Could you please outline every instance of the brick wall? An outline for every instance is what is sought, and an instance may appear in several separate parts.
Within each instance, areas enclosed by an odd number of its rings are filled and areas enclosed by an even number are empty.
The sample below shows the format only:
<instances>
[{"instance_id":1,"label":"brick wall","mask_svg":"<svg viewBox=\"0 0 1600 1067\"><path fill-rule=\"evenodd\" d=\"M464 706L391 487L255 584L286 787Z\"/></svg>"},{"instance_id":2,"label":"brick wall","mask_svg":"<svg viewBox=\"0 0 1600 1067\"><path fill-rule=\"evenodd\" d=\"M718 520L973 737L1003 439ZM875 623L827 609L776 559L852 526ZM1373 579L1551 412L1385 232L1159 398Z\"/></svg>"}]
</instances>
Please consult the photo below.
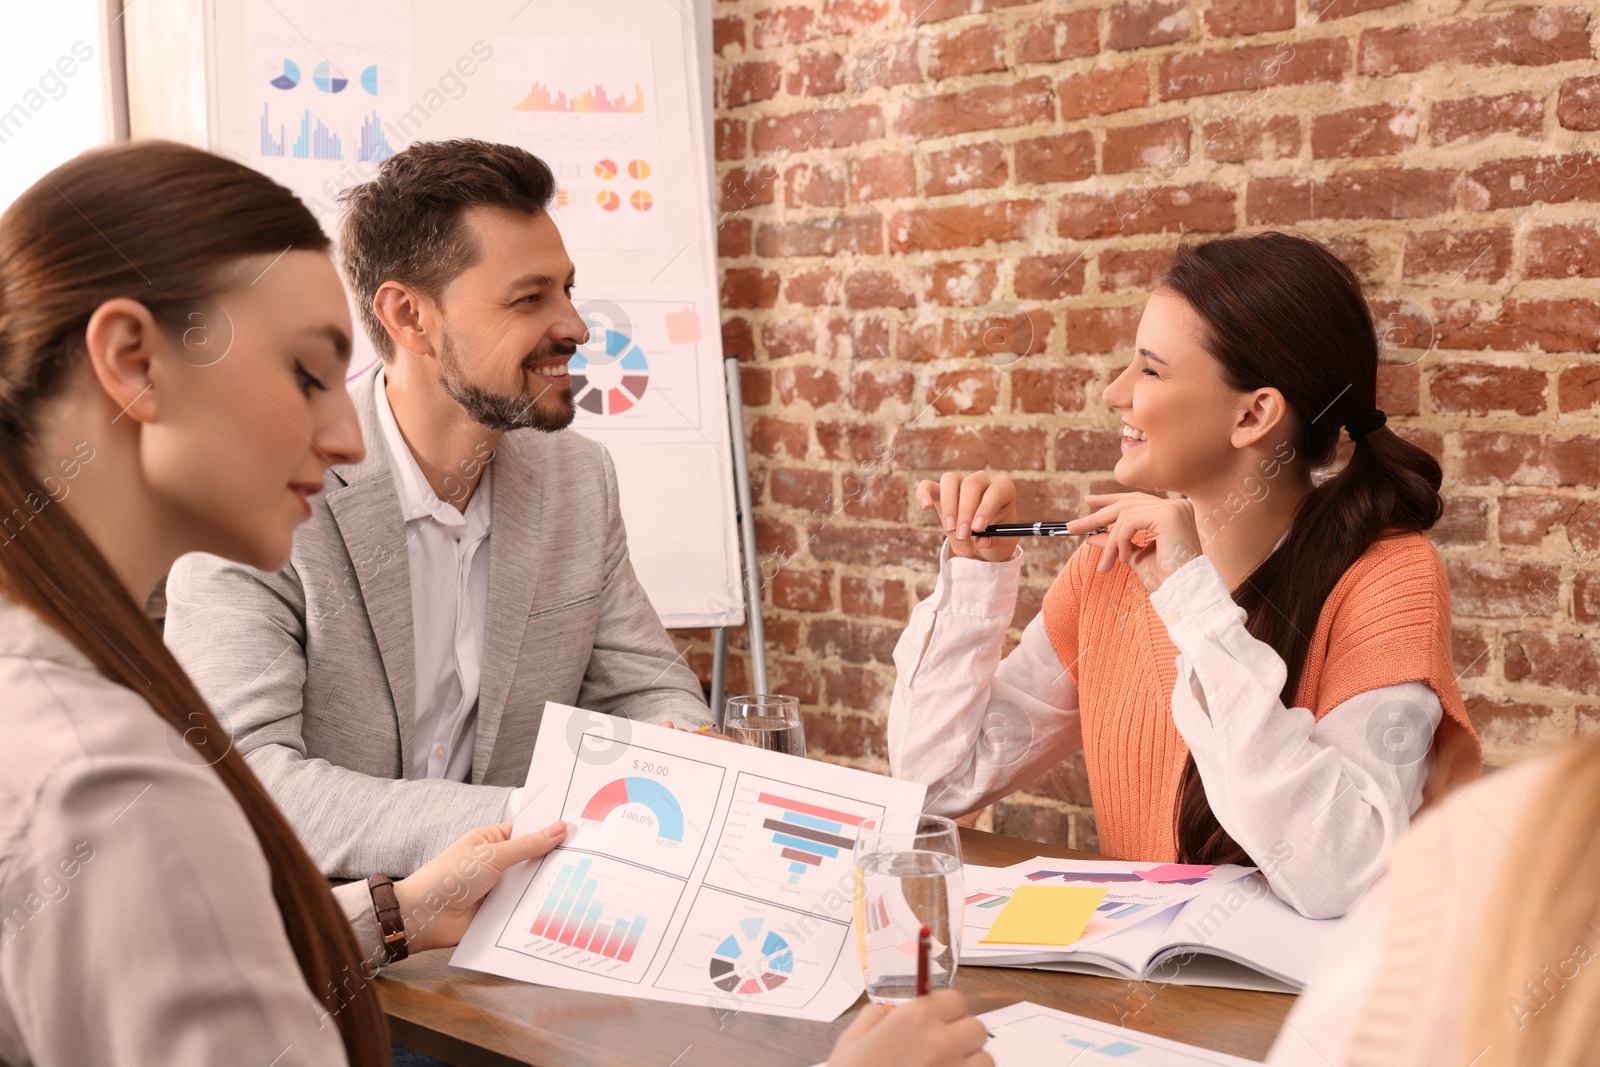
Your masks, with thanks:
<instances>
[{"instance_id":1,"label":"brick wall","mask_svg":"<svg viewBox=\"0 0 1600 1067\"><path fill-rule=\"evenodd\" d=\"M812 751L859 766L885 770L884 722L893 679L892 648L913 603L930 591L939 536L911 498L916 480L947 468L1007 470L1018 479L1024 516L1074 516L1084 493L1110 485L1118 437L1100 391L1126 362L1143 300L1179 236L1291 227L1328 243L1368 284L1387 343L1379 400L1401 431L1443 459L1448 510L1434 536L1454 582L1456 658L1469 708L1497 765L1600 726L1600 499L1600 304L1600 165L1599 15L1591 5L1443 0L1078 0L716 0L715 31L724 345L742 359L773 688L802 697ZM1068 764L980 817L980 825L1092 847L1095 840L1082 764ZM1015 628L1032 618L1068 547L1030 543ZM699 671L710 670L704 634L682 636ZM730 689L747 686L744 660L734 661Z\"/></svg>"}]
</instances>

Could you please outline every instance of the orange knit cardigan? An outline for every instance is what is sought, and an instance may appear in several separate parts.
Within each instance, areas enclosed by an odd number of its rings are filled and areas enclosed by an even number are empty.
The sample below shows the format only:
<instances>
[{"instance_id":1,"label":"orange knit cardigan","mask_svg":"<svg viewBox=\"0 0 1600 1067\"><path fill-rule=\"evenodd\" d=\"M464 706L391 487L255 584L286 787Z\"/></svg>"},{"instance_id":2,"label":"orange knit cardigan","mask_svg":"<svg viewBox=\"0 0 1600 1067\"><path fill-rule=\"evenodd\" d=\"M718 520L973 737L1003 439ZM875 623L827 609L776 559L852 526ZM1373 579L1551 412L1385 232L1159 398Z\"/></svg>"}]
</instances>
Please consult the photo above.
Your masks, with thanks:
<instances>
[{"instance_id":1,"label":"orange knit cardigan","mask_svg":"<svg viewBox=\"0 0 1600 1067\"><path fill-rule=\"evenodd\" d=\"M1175 809L1188 749L1172 721L1171 696L1177 679L1176 650L1143 585L1131 569L1121 564L1105 575L1096 572L1099 549L1085 544L1070 560L1045 597L1042 613L1049 638L1078 688L1085 757L1102 854L1130 860L1170 861L1176 858ZM1376 541L1338 581L1321 612L1297 688L1296 703L1319 718L1344 701L1365 691L1421 680L1436 692L1445 714L1433 743L1433 766L1423 792L1425 805L1451 786L1478 777L1482 763L1481 747L1465 711L1452 666L1448 585L1441 559L1423 535L1409 532Z\"/></svg>"}]
</instances>

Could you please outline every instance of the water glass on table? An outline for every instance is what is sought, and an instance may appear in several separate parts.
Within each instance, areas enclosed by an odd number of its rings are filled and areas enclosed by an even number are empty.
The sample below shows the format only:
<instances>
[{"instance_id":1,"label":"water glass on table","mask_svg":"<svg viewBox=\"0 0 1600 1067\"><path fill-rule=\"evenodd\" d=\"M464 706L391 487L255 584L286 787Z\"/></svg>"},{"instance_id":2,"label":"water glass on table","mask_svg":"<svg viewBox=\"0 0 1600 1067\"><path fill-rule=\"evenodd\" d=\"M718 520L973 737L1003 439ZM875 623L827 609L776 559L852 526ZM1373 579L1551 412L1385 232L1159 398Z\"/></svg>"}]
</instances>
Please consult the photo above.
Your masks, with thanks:
<instances>
[{"instance_id":1,"label":"water glass on table","mask_svg":"<svg viewBox=\"0 0 1600 1067\"><path fill-rule=\"evenodd\" d=\"M919 982L919 938L926 927L931 941L926 968L926 990L935 991L951 986L957 967L962 926L964 891L959 833L954 821L939 816L921 815L887 821L880 827L862 829L854 847L854 929L869 999L878 1004L905 1003L917 995Z\"/></svg>"},{"instance_id":2,"label":"water glass on table","mask_svg":"<svg viewBox=\"0 0 1600 1067\"><path fill-rule=\"evenodd\" d=\"M730 697L727 701L723 729L728 736L747 745L800 757L805 757L805 744L798 697L776 694L759 694Z\"/></svg>"}]
</instances>

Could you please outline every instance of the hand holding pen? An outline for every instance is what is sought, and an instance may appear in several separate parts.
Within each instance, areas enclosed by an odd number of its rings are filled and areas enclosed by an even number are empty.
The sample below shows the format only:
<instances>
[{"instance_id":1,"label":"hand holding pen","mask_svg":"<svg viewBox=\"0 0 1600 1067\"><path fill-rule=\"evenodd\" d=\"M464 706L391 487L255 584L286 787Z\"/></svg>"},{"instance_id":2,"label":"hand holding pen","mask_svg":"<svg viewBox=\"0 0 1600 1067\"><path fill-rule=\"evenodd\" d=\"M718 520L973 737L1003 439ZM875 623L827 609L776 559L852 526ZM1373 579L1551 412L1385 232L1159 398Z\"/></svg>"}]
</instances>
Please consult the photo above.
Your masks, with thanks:
<instances>
[{"instance_id":1,"label":"hand holding pen","mask_svg":"<svg viewBox=\"0 0 1600 1067\"><path fill-rule=\"evenodd\" d=\"M1090 535L1104 533L1104 528L1071 531L1066 522L1017 522L1016 487L1012 477L980 471L964 477L957 472L946 472L939 481L923 480L917 487L918 504L925 510L936 508L954 556L1000 563L1011 559L1019 536L1039 536Z\"/></svg>"}]
</instances>

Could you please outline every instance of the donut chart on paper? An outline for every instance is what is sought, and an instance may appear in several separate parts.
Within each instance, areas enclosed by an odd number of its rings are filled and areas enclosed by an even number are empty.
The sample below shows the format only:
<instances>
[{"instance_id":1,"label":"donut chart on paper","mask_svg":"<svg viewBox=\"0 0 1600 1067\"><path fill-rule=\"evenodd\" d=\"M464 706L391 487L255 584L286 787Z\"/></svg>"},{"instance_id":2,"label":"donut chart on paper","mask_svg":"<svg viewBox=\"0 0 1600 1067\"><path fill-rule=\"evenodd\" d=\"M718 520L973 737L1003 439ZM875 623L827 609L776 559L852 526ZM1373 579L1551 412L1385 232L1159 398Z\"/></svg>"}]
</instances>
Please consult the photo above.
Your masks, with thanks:
<instances>
[{"instance_id":1,"label":"donut chart on paper","mask_svg":"<svg viewBox=\"0 0 1600 1067\"><path fill-rule=\"evenodd\" d=\"M606 355L613 358L608 363L592 365L581 349L572 356L568 364L574 402L580 409L599 415L617 415L629 410L642 400L648 388L649 378L649 363L643 351L628 335L608 330L604 335Z\"/></svg>"},{"instance_id":2,"label":"donut chart on paper","mask_svg":"<svg viewBox=\"0 0 1600 1067\"><path fill-rule=\"evenodd\" d=\"M743 995L753 995L771 991L783 985L794 973L794 956L788 942L776 933L765 929L765 921L757 916L740 920L738 932L727 936L718 944L708 962L708 974L714 986L727 992Z\"/></svg>"},{"instance_id":3,"label":"donut chart on paper","mask_svg":"<svg viewBox=\"0 0 1600 1067\"><path fill-rule=\"evenodd\" d=\"M682 808L674 794L664 786L652 779L634 776L614 780L595 792L582 811L582 818L602 823L612 811L625 805L634 804L645 806L655 815L658 837L674 841L683 841L685 821Z\"/></svg>"}]
</instances>

